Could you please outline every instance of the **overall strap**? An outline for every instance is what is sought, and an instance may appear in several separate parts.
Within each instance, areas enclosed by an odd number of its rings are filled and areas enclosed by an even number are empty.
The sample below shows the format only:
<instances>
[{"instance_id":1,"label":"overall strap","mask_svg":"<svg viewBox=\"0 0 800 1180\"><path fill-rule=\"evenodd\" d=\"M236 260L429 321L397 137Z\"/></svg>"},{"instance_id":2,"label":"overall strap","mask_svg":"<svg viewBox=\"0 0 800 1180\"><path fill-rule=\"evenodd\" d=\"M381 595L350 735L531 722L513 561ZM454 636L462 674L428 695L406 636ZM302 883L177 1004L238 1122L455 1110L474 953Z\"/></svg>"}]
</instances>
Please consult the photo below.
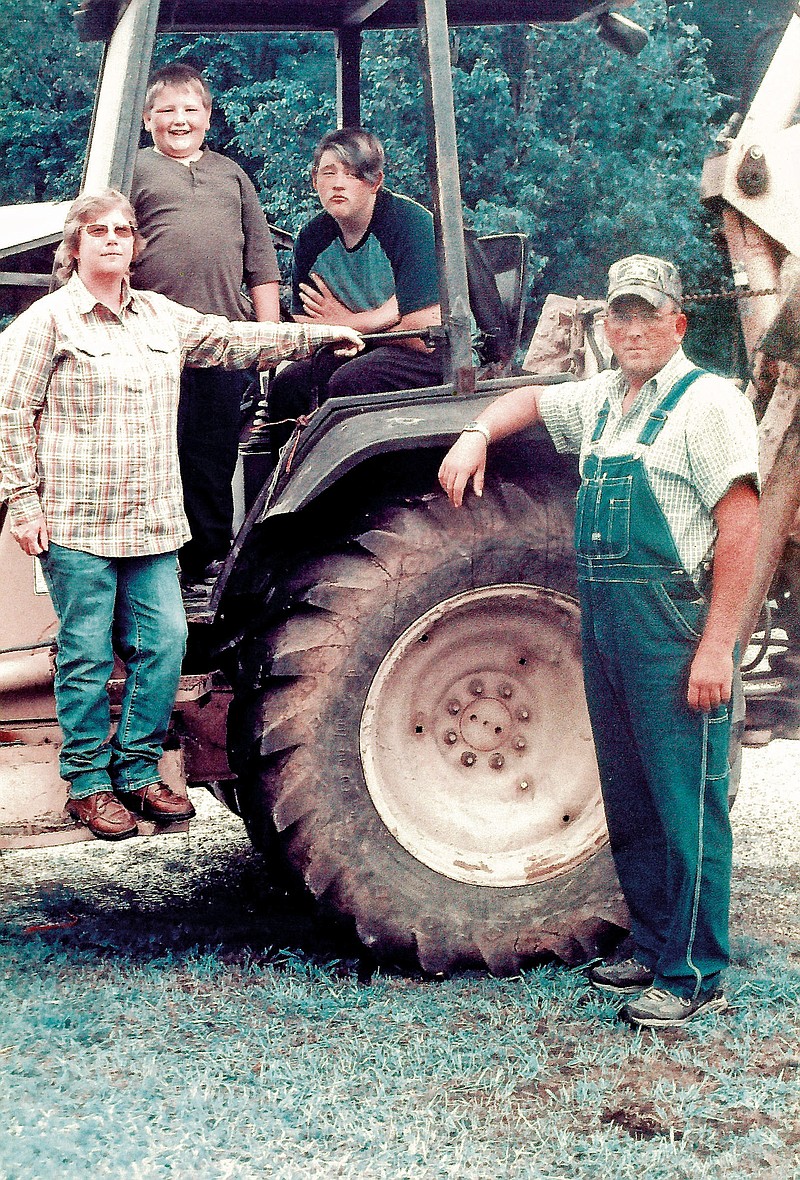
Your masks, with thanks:
<instances>
[{"instance_id":1,"label":"overall strap","mask_svg":"<svg viewBox=\"0 0 800 1180\"><path fill-rule=\"evenodd\" d=\"M670 413L675 407L683 394L695 380L703 374L704 370L695 368L676 381L656 408L652 411L644 425L637 441L643 445L649 445L653 443L662 429Z\"/></svg>"},{"instance_id":2,"label":"overall strap","mask_svg":"<svg viewBox=\"0 0 800 1180\"><path fill-rule=\"evenodd\" d=\"M599 440L603 434L610 410L610 403L607 398L598 416L591 442L593 443Z\"/></svg>"}]
</instances>

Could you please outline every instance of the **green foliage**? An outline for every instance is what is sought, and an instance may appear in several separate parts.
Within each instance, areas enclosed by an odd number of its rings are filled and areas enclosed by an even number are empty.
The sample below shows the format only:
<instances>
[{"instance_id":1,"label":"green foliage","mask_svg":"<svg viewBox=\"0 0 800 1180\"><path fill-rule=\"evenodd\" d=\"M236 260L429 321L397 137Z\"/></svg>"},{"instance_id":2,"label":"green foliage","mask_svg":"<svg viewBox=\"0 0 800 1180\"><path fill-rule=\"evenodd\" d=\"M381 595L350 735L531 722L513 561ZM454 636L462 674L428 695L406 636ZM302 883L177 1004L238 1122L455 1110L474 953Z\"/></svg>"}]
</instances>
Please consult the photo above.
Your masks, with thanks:
<instances>
[{"instance_id":1,"label":"green foliage","mask_svg":"<svg viewBox=\"0 0 800 1180\"><path fill-rule=\"evenodd\" d=\"M79 43L71 21L73 0L17 0L0 2L0 159L4 160L0 181L0 203L19 203L48 199L65 199L75 194L79 187L93 103L100 53L99 46Z\"/></svg>"},{"instance_id":2,"label":"green foliage","mask_svg":"<svg viewBox=\"0 0 800 1180\"><path fill-rule=\"evenodd\" d=\"M690 285L710 262L709 247L704 238L696 187L717 105L704 64L704 46L695 28L666 19L662 3L641 4L638 16L650 29L650 43L639 59L630 62L600 44L586 27L513 30L522 84L512 93L508 75L479 59L459 84L467 98L464 119L479 111L463 138L470 146L470 160L465 160L465 202L480 212L479 228L489 228L493 210L519 210L521 227L530 234L543 268L539 289L571 294L602 295L607 267L614 258L635 251L668 254L681 266ZM506 127L514 127L514 136L503 135L495 120L502 105ZM484 153L479 138L487 130L490 150ZM511 40L506 33L500 47L508 56ZM488 107L493 115L487 128L484 113ZM472 173L471 158L481 163Z\"/></svg>"},{"instance_id":3,"label":"green foliage","mask_svg":"<svg viewBox=\"0 0 800 1180\"><path fill-rule=\"evenodd\" d=\"M457 30L452 35L461 178L466 222L484 233L518 228L529 235L533 247L535 284L532 313L546 293L602 295L608 263L627 252L640 251L670 255L682 269L688 291L726 286L726 269L697 196L698 177L717 128L731 109L709 71L709 46L693 19L719 39L712 56L728 87L746 35L763 29L786 5L785 0L742 10L734 23L716 0L696 4L641 0L629 12L649 30L650 42L638 59L628 61L599 41L590 23ZM309 162L315 141L336 122L333 38L322 34L243 34L216 36L160 38L154 65L181 56L205 70L216 98L210 138L213 147L237 159L253 177L271 221L293 232L319 208L309 182ZM15 201L68 196L77 190L90 111L98 49L78 44L69 21L70 0L23 0L0 9L0 147L5 161L0 200ZM417 31L365 34L363 41L362 121L386 142L387 184L430 205ZM732 348L725 338L733 317L718 313L698 316L693 340L703 359L726 365Z\"/></svg>"}]
</instances>

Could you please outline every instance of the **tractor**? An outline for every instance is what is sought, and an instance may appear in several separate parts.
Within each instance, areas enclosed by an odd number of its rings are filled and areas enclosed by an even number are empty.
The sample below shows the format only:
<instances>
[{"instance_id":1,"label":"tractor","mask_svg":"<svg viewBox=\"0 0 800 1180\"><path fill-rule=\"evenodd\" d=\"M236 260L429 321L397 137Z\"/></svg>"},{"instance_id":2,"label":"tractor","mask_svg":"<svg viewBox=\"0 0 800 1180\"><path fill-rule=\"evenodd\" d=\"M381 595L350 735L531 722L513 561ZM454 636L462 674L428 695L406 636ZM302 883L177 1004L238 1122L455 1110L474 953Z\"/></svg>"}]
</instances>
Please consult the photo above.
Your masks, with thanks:
<instances>
[{"instance_id":1,"label":"tractor","mask_svg":"<svg viewBox=\"0 0 800 1180\"><path fill-rule=\"evenodd\" d=\"M83 38L105 43L82 189L130 188L148 74L156 35L175 32L320 30L334 34L339 125L360 124L360 45L364 30L418 28L443 321L428 337L446 353L442 386L328 400L295 435L264 482L257 430L251 432L241 454L246 507L223 572L205 596L186 600L191 639L161 774L177 791L201 783L242 819L269 872L288 872L324 906L350 921L374 957L438 974L471 966L505 974L548 956L581 963L622 939L627 920L610 853L583 685L572 529L577 473L575 460L557 455L543 430L529 431L494 447L487 492L454 513L436 482L440 458L460 429L498 394L514 386L571 379L608 364L596 300L549 302L520 369L527 254L522 234L496 234L472 242L463 225L451 68L451 27L578 20L630 55L642 49L647 35L612 2L566 0L109 0L84 0L76 18ZM800 564L792 534L800 497L795 260L800 256L800 187L797 183L800 17L795 13L750 107L728 125L703 171L701 199L720 210L753 377L750 391L761 418L764 533L743 639L751 669L744 681L750 720L737 719L732 762L743 742L800 734L796 605ZM66 786L58 776L59 731L52 698L57 628L38 564L13 544L0 506L0 547L4 592L0 616L0 848L33 847L92 837L65 814ZM65 205L21 208L0 224L3 305L19 308L50 285L49 258L60 235ZM486 348L479 363L473 355L472 313ZM113 707L124 669L108 684Z\"/></svg>"}]
</instances>

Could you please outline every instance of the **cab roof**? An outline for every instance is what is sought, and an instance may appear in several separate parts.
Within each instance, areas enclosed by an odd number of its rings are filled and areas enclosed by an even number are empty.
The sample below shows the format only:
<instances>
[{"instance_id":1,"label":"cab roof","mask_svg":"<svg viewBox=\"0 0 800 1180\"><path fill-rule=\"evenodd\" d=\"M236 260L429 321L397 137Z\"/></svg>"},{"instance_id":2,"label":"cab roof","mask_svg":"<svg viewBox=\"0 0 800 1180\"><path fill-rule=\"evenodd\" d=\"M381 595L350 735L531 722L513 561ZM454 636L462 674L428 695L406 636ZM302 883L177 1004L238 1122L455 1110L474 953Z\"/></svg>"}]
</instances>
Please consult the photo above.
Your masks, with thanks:
<instances>
[{"instance_id":1,"label":"cab roof","mask_svg":"<svg viewBox=\"0 0 800 1180\"><path fill-rule=\"evenodd\" d=\"M414 27L418 24L417 0L162 0L157 28L160 33L183 32L193 33L243 31L337 31L345 28L386 29ZM633 0L447 0L448 24L455 26L557 22L570 21L628 7ZM75 17L82 40L107 40L131 0L83 0Z\"/></svg>"}]
</instances>

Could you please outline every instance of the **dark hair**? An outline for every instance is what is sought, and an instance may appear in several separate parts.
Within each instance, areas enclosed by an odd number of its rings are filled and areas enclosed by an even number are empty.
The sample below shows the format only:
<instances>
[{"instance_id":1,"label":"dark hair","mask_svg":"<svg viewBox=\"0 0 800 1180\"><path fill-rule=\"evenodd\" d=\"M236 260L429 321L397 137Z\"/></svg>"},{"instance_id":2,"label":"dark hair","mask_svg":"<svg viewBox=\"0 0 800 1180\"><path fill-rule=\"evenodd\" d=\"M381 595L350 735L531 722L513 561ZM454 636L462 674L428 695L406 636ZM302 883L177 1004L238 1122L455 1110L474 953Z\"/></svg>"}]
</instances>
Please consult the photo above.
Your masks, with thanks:
<instances>
[{"instance_id":1,"label":"dark hair","mask_svg":"<svg viewBox=\"0 0 800 1180\"><path fill-rule=\"evenodd\" d=\"M322 155L326 151L331 151L360 179L373 185L381 179L385 157L382 145L375 135L360 128L343 128L327 133L318 143L314 151L312 162L312 176L316 175Z\"/></svg>"},{"instance_id":2,"label":"dark hair","mask_svg":"<svg viewBox=\"0 0 800 1180\"><path fill-rule=\"evenodd\" d=\"M212 104L212 97L210 89L206 80L200 71L190 64L183 62L173 62L160 68L153 73L149 81L144 102L144 112L148 113L152 108L159 92L167 86L181 86L198 87L202 94L202 100L205 107L209 110Z\"/></svg>"},{"instance_id":3,"label":"dark hair","mask_svg":"<svg viewBox=\"0 0 800 1180\"><path fill-rule=\"evenodd\" d=\"M85 194L78 198L70 205L65 222L62 241L55 254L56 278L65 283L76 269L79 245L80 231L83 226L92 223L97 217L118 209L126 220L134 227L133 250L133 262L137 259L146 244L144 237L138 231L135 213L129 201L121 192L109 188L102 190L95 194Z\"/></svg>"}]
</instances>

